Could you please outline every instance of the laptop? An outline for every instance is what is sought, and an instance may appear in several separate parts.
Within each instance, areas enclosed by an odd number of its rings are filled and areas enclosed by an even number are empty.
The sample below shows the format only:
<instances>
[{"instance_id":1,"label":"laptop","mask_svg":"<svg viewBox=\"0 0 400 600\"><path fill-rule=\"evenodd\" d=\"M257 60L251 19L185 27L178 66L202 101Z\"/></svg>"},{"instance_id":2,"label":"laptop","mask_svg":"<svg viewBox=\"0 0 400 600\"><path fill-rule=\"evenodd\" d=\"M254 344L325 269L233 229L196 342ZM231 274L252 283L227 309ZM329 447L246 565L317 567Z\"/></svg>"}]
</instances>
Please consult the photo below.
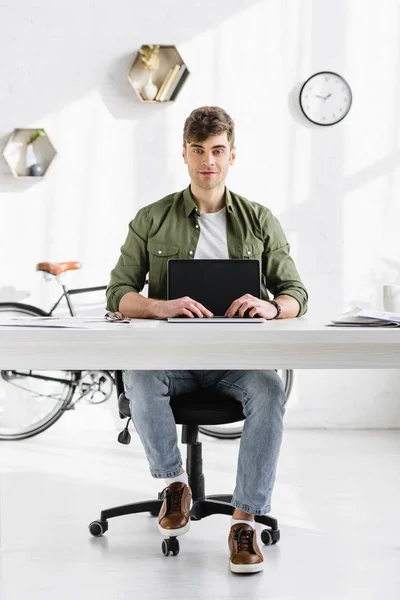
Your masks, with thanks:
<instances>
[{"instance_id":1,"label":"laptop","mask_svg":"<svg viewBox=\"0 0 400 600\"><path fill-rule=\"evenodd\" d=\"M258 260L238 259L170 259L168 263L167 276L167 299L172 300L187 296L199 302L213 313L213 318L188 317L184 316L168 318L168 322L251 322L255 323L266 321L261 317L238 317L228 318L223 316L233 301L247 293L259 298L261 297L261 285L260 264Z\"/></svg>"}]
</instances>

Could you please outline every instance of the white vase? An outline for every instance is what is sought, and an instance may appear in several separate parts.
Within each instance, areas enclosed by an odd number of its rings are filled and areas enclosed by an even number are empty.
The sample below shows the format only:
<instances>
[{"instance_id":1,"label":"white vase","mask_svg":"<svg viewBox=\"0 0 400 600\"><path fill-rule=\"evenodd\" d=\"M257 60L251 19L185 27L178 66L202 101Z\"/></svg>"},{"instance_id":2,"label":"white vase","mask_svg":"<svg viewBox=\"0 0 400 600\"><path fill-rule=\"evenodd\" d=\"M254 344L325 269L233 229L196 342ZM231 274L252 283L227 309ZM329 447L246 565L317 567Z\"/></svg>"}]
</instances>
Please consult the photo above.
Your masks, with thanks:
<instances>
[{"instance_id":1,"label":"white vase","mask_svg":"<svg viewBox=\"0 0 400 600\"><path fill-rule=\"evenodd\" d=\"M25 157L24 162L26 173L28 176L30 173L30 167L35 164L37 163L37 161L33 147L33 143L29 143L26 147Z\"/></svg>"},{"instance_id":2,"label":"white vase","mask_svg":"<svg viewBox=\"0 0 400 600\"><path fill-rule=\"evenodd\" d=\"M143 88L143 96L148 100L153 100L156 96L158 91L158 87L152 82L152 74L153 73L149 72L148 79L148 81Z\"/></svg>"}]
</instances>

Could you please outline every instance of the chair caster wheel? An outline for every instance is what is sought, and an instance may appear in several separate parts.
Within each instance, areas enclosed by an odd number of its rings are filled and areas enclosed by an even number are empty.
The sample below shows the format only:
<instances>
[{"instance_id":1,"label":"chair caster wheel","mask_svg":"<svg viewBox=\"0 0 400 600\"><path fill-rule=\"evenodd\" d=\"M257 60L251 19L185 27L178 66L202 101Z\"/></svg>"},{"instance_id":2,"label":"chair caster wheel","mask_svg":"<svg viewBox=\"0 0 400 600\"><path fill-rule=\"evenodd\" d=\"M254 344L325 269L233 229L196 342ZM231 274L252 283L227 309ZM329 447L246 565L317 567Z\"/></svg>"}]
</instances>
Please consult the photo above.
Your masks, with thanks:
<instances>
[{"instance_id":1,"label":"chair caster wheel","mask_svg":"<svg viewBox=\"0 0 400 600\"><path fill-rule=\"evenodd\" d=\"M107 521L103 521L97 520L99 521L94 521L89 524L89 530L92 536L98 537L104 534L108 529L108 523Z\"/></svg>"},{"instance_id":2,"label":"chair caster wheel","mask_svg":"<svg viewBox=\"0 0 400 600\"><path fill-rule=\"evenodd\" d=\"M173 538L164 539L162 543L162 551L165 556L168 556L172 551L173 556L175 556L179 554L179 542L177 538L171 537Z\"/></svg>"},{"instance_id":3,"label":"chair caster wheel","mask_svg":"<svg viewBox=\"0 0 400 600\"><path fill-rule=\"evenodd\" d=\"M261 533L261 540L263 544L267 546L271 545L275 545L280 539L280 530L263 529Z\"/></svg>"}]
</instances>

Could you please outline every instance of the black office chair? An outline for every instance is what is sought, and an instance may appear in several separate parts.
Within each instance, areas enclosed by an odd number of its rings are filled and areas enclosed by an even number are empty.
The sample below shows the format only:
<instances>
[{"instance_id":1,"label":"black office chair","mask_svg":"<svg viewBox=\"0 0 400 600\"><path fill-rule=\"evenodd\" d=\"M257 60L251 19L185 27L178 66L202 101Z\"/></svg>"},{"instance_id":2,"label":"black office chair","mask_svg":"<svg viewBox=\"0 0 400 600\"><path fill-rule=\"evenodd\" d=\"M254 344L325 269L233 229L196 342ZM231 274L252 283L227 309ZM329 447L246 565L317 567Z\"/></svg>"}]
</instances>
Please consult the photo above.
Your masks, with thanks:
<instances>
[{"instance_id":1,"label":"black office chair","mask_svg":"<svg viewBox=\"0 0 400 600\"><path fill-rule=\"evenodd\" d=\"M226 395L222 395L207 389L202 389L193 393L173 396L170 401L176 423L182 425L182 443L187 444L186 470L192 492L193 502L191 513L191 520L199 520L214 514L221 514L232 515L235 508L231 505L232 494L205 495L205 482L202 467L202 444L198 441L199 425L212 425L237 422L245 419L240 402ZM163 501L159 498L111 508L101 511L100 519L89 524L89 531L94 536L100 536L108 530L108 519L119 516L137 513L147 512L157 517ZM130 412L129 401L125 396L121 371L116 371L115 375L120 417L128 419L126 426L117 438L120 443L129 444L131 439L128 427L131 416ZM280 538L280 533L277 520L269 516L255 516L255 521L268 526L261 533L261 541L266 545L276 544ZM179 543L177 537L169 537L162 542L162 552L167 556L171 553L176 556L179 552Z\"/></svg>"}]
</instances>

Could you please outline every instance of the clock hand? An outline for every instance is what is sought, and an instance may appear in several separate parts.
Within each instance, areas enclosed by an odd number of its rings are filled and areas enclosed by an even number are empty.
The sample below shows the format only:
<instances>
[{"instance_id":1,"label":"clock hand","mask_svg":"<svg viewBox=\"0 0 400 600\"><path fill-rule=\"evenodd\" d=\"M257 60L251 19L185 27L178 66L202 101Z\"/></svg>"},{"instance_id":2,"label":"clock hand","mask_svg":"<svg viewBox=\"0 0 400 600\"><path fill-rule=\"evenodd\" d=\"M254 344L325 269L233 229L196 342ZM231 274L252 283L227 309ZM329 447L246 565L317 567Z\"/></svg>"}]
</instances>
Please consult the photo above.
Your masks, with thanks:
<instances>
[{"instance_id":1,"label":"clock hand","mask_svg":"<svg viewBox=\"0 0 400 600\"><path fill-rule=\"evenodd\" d=\"M327 95L324 99L325 100L331 96L333 94L331 93Z\"/></svg>"},{"instance_id":2,"label":"clock hand","mask_svg":"<svg viewBox=\"0 0 400 600\"><path fill-rule=\"evenodd\" d=\"M317 97L320 98L325 99L324 96L319 96L321 95L314 94L316 98Z\"/></svg>"}]
</instances>

